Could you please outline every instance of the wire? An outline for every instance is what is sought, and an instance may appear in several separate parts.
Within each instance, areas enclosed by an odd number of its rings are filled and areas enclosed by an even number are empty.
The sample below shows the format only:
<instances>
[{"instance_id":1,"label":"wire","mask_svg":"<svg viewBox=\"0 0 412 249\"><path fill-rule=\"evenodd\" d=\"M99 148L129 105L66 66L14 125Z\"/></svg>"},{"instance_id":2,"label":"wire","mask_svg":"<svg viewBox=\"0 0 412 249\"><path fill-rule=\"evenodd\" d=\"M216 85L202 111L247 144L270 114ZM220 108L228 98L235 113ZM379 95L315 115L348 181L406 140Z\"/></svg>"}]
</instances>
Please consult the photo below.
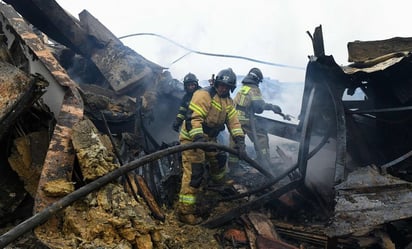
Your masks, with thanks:
<instances>
[{"instance_id":1,"label":"wire","mask_svg":"<svg viewBox=\"0 0 412 249\"><path fill-rule=\"evenodd\" d=\"M185 50L190 51L171 63L173 64L177 62L186 56L191 53L194 53L202 55L211 56L222 57L240 59L247 60L263 64L280 67L295 69L300 70L305 70L305 68L304 67L300 67L282 64L264 61L251 58L242 56L219 54L203 52L191 49L180 44L164 36L158 34L152 33L135 33L133 34L125 35L117 38L119 39L123 39L135 36L141 36L146 35L159 37Z\"/></svg>"}]
</instances>

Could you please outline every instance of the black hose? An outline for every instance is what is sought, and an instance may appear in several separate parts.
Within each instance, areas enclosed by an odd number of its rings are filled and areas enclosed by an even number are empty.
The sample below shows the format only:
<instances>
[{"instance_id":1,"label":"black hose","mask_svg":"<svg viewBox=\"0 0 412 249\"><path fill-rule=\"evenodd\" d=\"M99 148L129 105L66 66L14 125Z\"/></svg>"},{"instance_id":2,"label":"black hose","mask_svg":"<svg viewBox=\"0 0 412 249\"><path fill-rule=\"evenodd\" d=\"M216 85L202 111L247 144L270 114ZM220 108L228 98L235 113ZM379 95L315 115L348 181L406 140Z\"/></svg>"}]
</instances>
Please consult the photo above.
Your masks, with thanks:
<instances>
[{"instance_id":1,"label":"black hose","mask_svg":"<svg viewBox=\"0 0 412 249\"><path fill-rule=\"evenodd\" d=\"M228 153L238 155L237 151L224 145L207 142L198 142L181 145L178 145L161 150L144 156L128 163L95 180L67 195L52 204L16 226L12 229L0 236L0 248L4 247L22 235L47 221L50 217L76 201L81 198L94 191L123 175L139 167L168 155L191 149L216 149L228 152ZM267 177L272 178L272 175L263 169L254 161L246 155L242 154L238 157L247 162L258 170Z\"/></svg>"}]
</instances>

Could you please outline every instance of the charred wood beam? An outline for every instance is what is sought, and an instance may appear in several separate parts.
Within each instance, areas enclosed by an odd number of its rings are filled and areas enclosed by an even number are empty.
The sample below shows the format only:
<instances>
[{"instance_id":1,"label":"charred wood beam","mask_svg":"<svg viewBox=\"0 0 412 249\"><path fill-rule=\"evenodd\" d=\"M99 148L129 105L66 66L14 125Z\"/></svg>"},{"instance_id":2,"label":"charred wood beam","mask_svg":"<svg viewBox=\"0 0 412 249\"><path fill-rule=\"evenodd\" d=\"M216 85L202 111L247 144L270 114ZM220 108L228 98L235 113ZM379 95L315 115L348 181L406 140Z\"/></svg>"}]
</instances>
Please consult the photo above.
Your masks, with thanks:
<instances>
[{"instance_id":1,"label":"charred wood beam","mask_svg":"<svg viewBox=\"0 0 412 249\"><path fill-rule=\"evenodd\" d=\"M134 88L136 83L147 84L153 80L150 76L153 74L159 74L164 68L149 61L131 49L125 46L116 38L100 23L96 19L90 18L82 18L92 21L87 25L93 25L87 32L84 27L87 24L82 24L75 18L69 14L54 0L19 0L13 1L9 0L5 2L10 4L25 18L32 24L56 41L68 47L77 53L82 55L86 58L91 59L110 84L115 91L124 93L128 90ZM99 40L92 31L95 27L99 27L98 31L108 31L110 35L103 34L98 37L106 40ZM88 15L86 11L83 15ZM117 68L112 66L117 64Z\"/></svg>"},{"instance_id":2,"label":"charred wood beam","mask_svg":"<svg viewBox=\"0 0 412 249\"><path fill-rule=\"evenodd\" d=\"M230 221L239 217L243 214L252 210L257 209L261 207L270 201L277 198L302 184L302 181L298 180L299 181L294 181L278 189L269 192L247 203L233 209L227 212L226 213L215 218L210 219L201 224L208 228L215 228L221 226Z\"/></svg>"},{"instance_id":3,"label":"charred wood beam","mask_svg":"<svg viewBox=\"0 0 412 249\"><path fill-rule=\"evenodd\" d=\"M244 224L245 225L244 228L246 234L249 242L249 247L252 249L257 249L256 242L255 244L256 239L256 235L254 232L253 224L251 224L251 223L247 216L244 214L245 215L241 215L241 217L240 217Z\"/></svg>"},{"instance_id":4,"label":"charred wood beam","mask_svg":"<svg viewBox=\"0 0 412 249\"><path fill-rule=\"evenodd\" d=\"M268 182L257 188L240 194L235 195L222 198L217 200L218 202L223 201L221 202L234 200L249 196L260 192L271 187L278 182L289 175L298 168L298 164L295 164L287 170L282 173L278 175L274 178L268 181ZM294 180L297 181L298 179Z\"/></svg>"},{"instance_id":5,"label":"charred wood beam","mask_svg":"<svg viewBox=\"0 0 412 249\"><path fill-rule=\"evenodd\" d=\"M102 24L90 13L86 10L83 10L79 15L80 22L83 29L89 34L95 37L100 41L104 41L104 43L111 43L117 46L122 46L123 44L120 39L116 37L113 33ZM157 64L147 60L142 56L136 53L137 59L138 59L148 66L153 69L157 68L159 70L164 69Z\"/></svg>"},{"instance_id":6,"label":"charred wood beam","mask_svg":"<svg viewBox=\"0 0 412 249\"><path fill-rule=\"evenodd\" d=\"M70 15L54 0L5 0L5 2L13 6L13 8L17 11L27 20L54 40L70 48L79 54L88 55L97 44L96 41L91 38L80 25L76 19Z\"/></svg>"},{"instance_id":7,"label":"charred wood beam","mask_svg":"<svg viewBox=\"0 0 412 249\"><path fill-rule=\"evenodd\" d=\"M82 118L83 110L79 105L79 101L71 91L67 91L64 97L63 104L55 126L43 167L42 173L39 182L38 191L35 200L35 212L41 210L59 198L50 196L45 191L45 186L50 182L61 179L71 183L71 178L75 156L71 138L72 130L73 125Z\"/></svg>"},{"instance_id":8,"label":"charred wood beam","mask_svg":"<svg viewBox=\"0 0 412 249\"><path fill-rule=\"evenodd\" d=\"M152 215L157 219L164 222L165 220L165 215L159 206L156 200L152 194L151 193L143 177L139 175L135 175L134 177L138 187L139 191L139 193L143 198L149 207L152 212Z\"/></svg>"},{"instance_id":9,"label":"charred wood beam","mask_svg":"<svg viewBox=\"0 0 412 249\"><path fill-rule=\"evenodd\" d=\"M87 30L88 35L98 41L101 46L96 47L90 54L90 58L96 65L115 91L121 93L129 93L127 91L132 89L137 81L141 85L150 84L154 84L156 77L152 77L153 75L160 74L164 68L154 63L149 61L133 50L126 46L117 38L101 23L89 13L86 10L80 13L81 22L80 25ZM115 67L112 65L118 65Z\"/></svg>"},{"instance_id":10,"label":"charred wood beam","mask_svg":"<svg viewBox=\"0 0 412 249\"><path fill-rule=\"evenodd\" d=\"M155 160L159 159L168 155L191 149L216 149L225 151L231 154L238 155L237 151L224 145L218 144L216 143L200 142L198 143L192 143L183 145L179 145L167 148L142 157L134 161L130 162L119 168L103 176L80 188L56 201L31 217L0 236L0 248L4 247L22 235L45 222L54 215L77 200L98 189L130 171L147 164ZM254 161L245 155L241 154L239 157L254 166L258 166L260 168ZM268 177L273 177L267 172L265 172ZM276 195L282 194L279 191Z\"/></svg>"},{"instance_id":11,"label":"charred wood beam","mask_svg":"<svg viewBox=\"0 0 412 249\"><path fill-rule=\"evenodd\" d=\"M250 222L249 225L252 225L259 235L260 235L272 240L280 240L280 238L273 225L268 216L262 213L254 212L250 212L249 214L245 215L247 220ZM245 218L241 220L245 221Z\"/></svg>"},{"instance_id":12,"label":"charred wood beam","mask_svg":"<svg viewBox=\"0 0 412 249\"><path fill-rule=\"evenodd\" d=\"M0 113L0 138L15 124L18 117L32 106L34 102L38 100L44 92L44 88L49 84L39 77L30 78L17 68L10 64L0 62L0 71L4 72L2 82L0 85L0 89L2 90L2 94L10 94L10 96L16 96L19 98L15 99L5 96L3 98L6 102L0 101L0 107L2 107L2 111ZM18 82L22 79L25 79L29 82ZM22 92L16 93L12 92L18 89ZM7 113L3 113L4 111L8 111ZM11 77L8 80L7 77Z\"/></svg>"},{"instance_id":13,"label":"charred wood beam","mask_svg":"<svg viewBox=\"0 0 412 249\"><path fill-rule=\"evenodd\" d=\"M71 179L72 168L75 157L71 140L72 127L83 115L83 103L78 90L78 86L70 79L55 58L44 44L16 11L8 5L1 4L0 7L3 22L7 24L3 30L11 33L15 37L14 41L18 41L18 45L24 48L25 55L29 61L30 67L38 69L43 67L47 70L39 71L50 84L55 83L56 88L62 92L55 91L62 95L60 100L56 95L52 102L55 106L54 110L56 121L56 125L53 130L53 134L51 139L46 157L44 161L42 174L39 181L39 185L37 195L35 199L35 206L34 211L39 210L55 201L55 197L47 196L44 191L45 185L51 180L64 179L69 183ZM25 8L33 12L37 8L31 9L27 7L33 3L29 1L9 1L12 3L20 3ZM60 89L59 85L65 87Z\"/></svg>"}]
</instances>

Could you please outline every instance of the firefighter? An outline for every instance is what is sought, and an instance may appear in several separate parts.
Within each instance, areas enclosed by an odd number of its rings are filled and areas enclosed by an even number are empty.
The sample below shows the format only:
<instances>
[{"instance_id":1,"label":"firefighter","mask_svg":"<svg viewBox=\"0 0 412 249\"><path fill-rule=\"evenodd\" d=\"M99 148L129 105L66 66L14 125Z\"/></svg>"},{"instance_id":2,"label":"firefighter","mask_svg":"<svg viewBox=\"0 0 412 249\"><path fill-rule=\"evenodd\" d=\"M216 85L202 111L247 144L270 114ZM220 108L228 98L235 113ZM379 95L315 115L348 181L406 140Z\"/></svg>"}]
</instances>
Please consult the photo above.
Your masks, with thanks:
<instances>
[{"instance_id":1,"label":"firefighter","mask_svg":"<svg viewBox=\"0 0 412 249\"><path fill-rule=\"evenodd\" d=\"M259 68L252 68L242 81L242 86L237 93L234 99L235 106L238 111L238 117L244 132L254 144L254 148L256 152L258 162L259 162L265 166L270 166L269 143L267 131L254 121L254 114L256 113L260 114L265 110L270 110L277 114L282 114L282 110L279 106L268 103L266 103L263 99L259 86L263 79L263 74ZM239 164L239 160L236 156L230 155L229 158L229 170L235 175L240 172ZM235 144L231 141L231 147Z\"/></svg>"},{"instance_id":2,"label":"firefighter","mask_svg":"<svg viewBox=\"0 0 412 249\"><path fill-rule=\"evenodd\" d=\"M195 142L208 142L217 143L217 137L219 133L225 129L225 125L234 141L235 147L239 153L245 153L245 149L244 134L237 116L237 112L235 108L229 92L234 90L236 86L236 74L229 68L220 71L214 80L214 85L199 89L194 93L190 103L187 118L183 123L179 136L180 143L185 144ZM206 181L207 172L212 184L221 184L225 182L226 166L227 157L224 151L209 150L205 151L199 149L187 150L182 152L183 173L177 209L178 218L183 222L189 224L199 224L202 220L198 212L197 202L201 193L201 187Z\"/></svg>"},{"instance_id":3,"label":"firefighter","mask_svg":"<svg viewBox=\"0 0 412 249\"><path fill-rule=\"evenodd\" d=\"M181 103L179 107L178 113L174 122L173 123L172 128L178 133L183 122L186 118L186 114L188 110L189 104L194 92L200 88L201 88L198 83L198 79L195 74L189 72L184 78L183 80L184 88L185 92L186 92L181 101Z\"/></svg>"}]
</instances>

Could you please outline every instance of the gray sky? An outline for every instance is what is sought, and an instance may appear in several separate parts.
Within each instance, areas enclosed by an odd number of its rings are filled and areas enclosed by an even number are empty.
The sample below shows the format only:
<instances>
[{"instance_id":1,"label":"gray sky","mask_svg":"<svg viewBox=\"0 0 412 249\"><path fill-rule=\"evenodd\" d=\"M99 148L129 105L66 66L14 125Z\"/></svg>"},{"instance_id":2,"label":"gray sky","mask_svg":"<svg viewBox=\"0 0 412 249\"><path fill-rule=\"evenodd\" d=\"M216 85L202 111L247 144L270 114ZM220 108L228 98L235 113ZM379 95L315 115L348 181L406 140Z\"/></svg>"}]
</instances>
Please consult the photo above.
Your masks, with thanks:
<instances>
[{"instance_id":1,"label":"gray sky","mask_svg":"<svg viewBox=\"0 0 412 249\"><path fill-rule=\"evenodd\" d=\"M308 61L307 56L313 54L312 45L306 31L313 33L315 27L322 25L326 55L333 55L338 64L347 65L347 43L357 40L380 40L395 37L412 37L412 32L409 26L410 4L408 0L393 1L373 0L311 0L255 0L251 1L241 0L157 0L143 1L121 0L113 1L91 0L56 0L60 5L75 17L83 10L87 10L118 37L130 34L147 32L159 34L193 50L204 52L243 56L279 64L305 68ZM174 77L181 80L188 71L193 72L201 79L208 79L212 74L230 66L238 75L245 75L250 68L256 66L262 69L265 76L285 82L303 82L305 71L265 65L249 61L190 54L174 64L170 63L189 52L161 38L150 36L137 36L121 40L127 45L146 58L163 66L168 67Z\"/></svg>"}]
</instances>

